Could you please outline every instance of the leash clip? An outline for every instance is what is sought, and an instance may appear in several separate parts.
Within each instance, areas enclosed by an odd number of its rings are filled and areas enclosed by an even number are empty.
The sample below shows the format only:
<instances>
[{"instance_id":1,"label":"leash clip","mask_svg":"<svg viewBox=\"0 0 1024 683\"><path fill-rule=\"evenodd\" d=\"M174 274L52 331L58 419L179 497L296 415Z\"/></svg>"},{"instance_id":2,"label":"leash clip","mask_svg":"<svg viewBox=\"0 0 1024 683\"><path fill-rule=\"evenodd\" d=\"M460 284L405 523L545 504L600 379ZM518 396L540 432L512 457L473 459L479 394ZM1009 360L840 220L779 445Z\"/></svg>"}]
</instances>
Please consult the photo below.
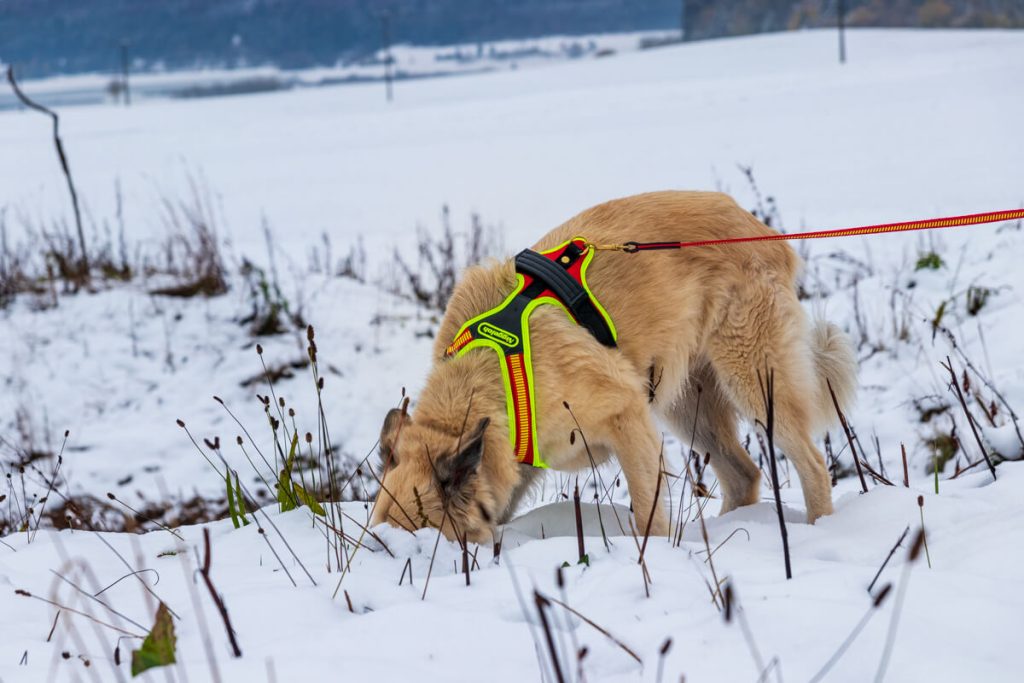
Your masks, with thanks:
<instances>
[{"instance_id":1,"label":"leash clip","mask_svg":"<svg viewBox=\"0 0 1024 683\"><path fill-rule=\"evenodd\" d=\"M620 244L598 244L593 242L587 241L586 246L595 250L602 251L618 251L626 253L637 253L639 250L639 243L632 241Z\"/></svg>"}]
</instances>

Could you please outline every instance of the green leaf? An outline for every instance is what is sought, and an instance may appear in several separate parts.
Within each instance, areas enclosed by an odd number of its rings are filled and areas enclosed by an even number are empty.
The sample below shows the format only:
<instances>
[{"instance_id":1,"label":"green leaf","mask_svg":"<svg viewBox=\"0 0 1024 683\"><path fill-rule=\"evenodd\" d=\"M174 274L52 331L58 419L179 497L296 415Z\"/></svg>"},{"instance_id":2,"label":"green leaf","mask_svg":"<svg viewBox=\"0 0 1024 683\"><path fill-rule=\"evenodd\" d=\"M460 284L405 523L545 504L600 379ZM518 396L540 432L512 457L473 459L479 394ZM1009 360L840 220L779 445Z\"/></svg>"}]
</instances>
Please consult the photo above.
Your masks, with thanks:
<instances>
[{"instance_id":1,"label":"green leaf","mask_svg":"<svg viewBox=\"0 0 1024 683\"><path fill-rule=\"evenodd\" d=\"M168 665L176 662L175 653L176 638L173 623L167 606L161 602L157 611L154 625L151 631L144 640L140 649L132 651L131 674L134 677L147 670L155 667Z\"/></svg>"},{"instance_id":2,"label":"green leaf","mask_svg":"<svg viewBox=\"0 0 1024 683\"><path fill-rule=\"evenodd\" d=\"M239 516L243 526L247 526L250 522L246 517L246 512L245 501L242 492L237 472L235 472L236 491L235 495L237 503Z\"/></svg>"},{"instance_id":3,"label":"green leaf","mask_svg":"<svg viewBox=\"0 0 1024 683\"><path fill-rule=\"evenodd\" d=\"M296 432L293 436L288 458L285 467L290 479L292 469L296 455L298 442L298 433Z\"/></svg>"},{"instance_id":4,"label":"green leaf","mask_svg":"<svg viewBox=\"0 0 1024 683\"><path fill-rule=\"evenodd\" d=\"M278 480L278 486L277 497L281 512L286 512L296 508L296 500L291 490L291 481L288 475L288 470L285 469L280 472Z\"/></svg>"},{"instance_id":5,"label":"green leaf","mask_svg":"<svg viewBox=\"0 0 1024 683\"><path fill-rule=\"evenodd\" d=\"M296 432L293 436L288 456L285 463L284 469L280 472L278 480L278 490L277 495L281 513L295 509L298 505L297 498L293 494L291 476L292 469L296 455L298 440L298 433Z\"/></svg>"},{"instance_id":6,"label":"green leaf","mask_svg":"<svg viewBox=\"0 0 1024 683\"><path fill-rule=\"evenodd\" d=\"M228 509L234 528L237 529L241 526L236 509L235 497L230 475L230 471L229 469L225 476L226 486L226 492Z\"/></svg>"},{"instance_id":7,"label":"green leaf","mask_svg":"<svg viewBox=\"0 0 1024 683\"><path fill-rule=\"evenodd\" d=\"M300 502L306 505L316 514L322 516L326 515L325 511L316 498L300 485L298 483L292 482L292 484L295 495Z\"/></svg>"},{"instance_id":8,"label":"green leaf","mask_svg":"<svg viewBox=\"0 0 1024 683\"><path fill-rule=\"evenodd\" d=\"M946 309L947 301L943 300L940 304L937 310L934 318L931 322L933 333L933 341L938 330L941 325Z\"/></svg>"}]
</instances>

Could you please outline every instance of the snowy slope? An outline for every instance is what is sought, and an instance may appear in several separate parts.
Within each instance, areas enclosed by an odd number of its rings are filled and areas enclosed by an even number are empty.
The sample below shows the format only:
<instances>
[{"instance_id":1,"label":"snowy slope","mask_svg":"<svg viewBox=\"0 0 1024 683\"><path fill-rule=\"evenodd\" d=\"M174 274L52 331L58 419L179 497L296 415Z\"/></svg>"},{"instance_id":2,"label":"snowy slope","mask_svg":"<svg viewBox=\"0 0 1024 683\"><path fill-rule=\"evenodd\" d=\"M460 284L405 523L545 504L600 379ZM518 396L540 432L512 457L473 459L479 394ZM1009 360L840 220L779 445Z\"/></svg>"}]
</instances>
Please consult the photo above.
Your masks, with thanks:
<instances>
[{"instance_id":1,"label":"snowy slope","mask_svg":"<svg viewBox=\"0 0 1024 683\"><path fill-rule=\"evenodd\" d=\"M834 492L837 512L813 527L803 524L800 489L782 469L794 578L784 579L777 521L767 486L761 504L716 519L717 499L707 507L708 545L715 551L713 578L693 508L680 547L652 539L645 555L652 581L647 599L633 538L619 536L606 551L594 523L588 523L589 568L577 567L570 506L558 496L570 479L553 475L534 504L542 508L513 523L497 564L482 546L469 588L460 574L461 551L428 532L380 531L390 551L359 549L344 581L355 615L325 568L325 536L306 510L269 514L318 584L311 583L265 518L266 540L251 526L235 531L229 521L212 522L214 583L223 593L245 657L234 661L204 585L196 585L210 637L202 634L186 578L203 552L200 527L182 527L187 553L157 557L178 543L166 532L103 535L133 564L159 570L157 592L178 614L180 680L213 680L203 645L211 642L222 680L345 676L438 680L554 680L530 591L559 598L611 633L644 662L557 607L550 612L567 680L575 680L576 648L588 646L582 667L587 680L659 680L659 647L671 636L663 680L756 680L762 667L777 661L767 680L810 680L872 605L866 587L905 527L911 530L874 587L905 582L905 602L890 594L826 680L859 681L876 676L893 614L900 614L886 680L1014 680L1024 584L1020 570L1023 464L1003 462L996 483L982 464L953 479L956 468L980 462L977 446L940 365L949 355L959 376L969 359L967 399L987 448L1010 460L1022 456L1008 408L1024 411L1024 361L1019 352L1024 283L1018 262L1024 239L1019 223L809 245L805 283L808 311L836 321L859 343L861 399L850 417L872 465L896 483L862 494L841 432L829 435L844 472ZM283 287L315 327L326 384L324 402L333 439L352 467L372 448L384 412L400 400L402 386L415 398L427 367L433 316L373 285L306 272L306 254L326 230L338 252L363 237L372 271L388 265L393 245L407 249L416 225L436 229L441 205L448 202L456 229L464 230L472 210L501 227L504 246L512 251L585 206L608 198L661 187L725 189L751 207L757 199L735 164L752 165L761 190L776 197L786 229L827 227L1016 207L1024 200L1019 74L1024 63L1024 32L854 31L847 66L834 65L833 35L813 32L716 41L537 70L403 84L394 106L383 105L378 88L360 86L186 102L148 102L128 110L84 106L62 112L66 144L92 219L101 224L115 214L114 180L121 182L129 240L155 245L164 236L155 201L199 172L217 195L231 260L264 260L263 214L275 232ZM240 281L225 297L179 301L150 295L142 281L68 297L43 312L24 297L0 315L0 435L17 440L19 412L54 450L70 428L63 472L70 492L103 498L108 490L135 507L166 497L222 496L223 486L174 422L182 418L197 439L220 437L229 463L254 480L233 440L240 430L212 396L220 396L265 447L272 438L250 380L261 372L256 340L270 366L303 358L303 333L254 340L238 321L249 305ZM0 564L0 680L112 679L113 633L65 612L49 644L54 608L12 592L17 588L69 605L78 598L47 569L91 587L93 579L67 563L81 557L96 576L93 594L128 571L94 533L43 531L30 544L24 532L3 538ZM24 216L45 221L65 214L66 200L42 119L0 112L0 202L13 240ZM316 398L308 368L274 386L297 411L300 431L315 430ZM155 609L131 577L104 593L111 605L148 629ZM716 578L729 577L756 647L753 655L739 620L726 623L708 593ZM952 432L961 444L934 487L932 439ZM930 561L907 562L907 549L920 523L917 495L923 495ZM554 584L555 568L567 560L565 599ZM910 490L902 486L901 442L907 446ZM366 520L363 504L344 504L353 520ZM410 557L415 586L397 584ZM667 441L670 463L680 466L681 445ZM942 260L936 269L916 265L931 252ZM425 601L420 599L432 556L432 577ZM268 539L299 587L281 571ZM39 478L29 470L27 488L37 492Z\"/></svg>"},{"instance_id":2,"label":"snowy slope","mask_svg":"<svg viewBox=\"0 0 1024 683\"><path fill-rule=\"evenodd\" d=\"M299 254L326 229L335 237L363 235L371 246L388 247L418 223L433 224L443 202L449 203L456 218L475 210L506 227L509 245L525 243L585 207L613 197L654 189L723 187L744 195L733 170L736 163L752 164L768 190L779 195L790 223L826 227L979 210L1019 200L1024 158L1017 120L1024 96L1014 85L1024 64L1024 47L1019 32L851 31L848 65L837 65L833 33L816 31L714 41L574 63L555 68L400 84L394 104L386 104L379 84L197 101L152 102L132 108L76 107L63 113L68 151L86 201L97 220L114 214L114 179L122 181L126 218L136 236L160 232L151 207L157 190L182 184L185 169L200 170L223 199L227 225L242 252L262 255L261 217L289 236ZM28 113L0 113L0 173L4 202L45 218L65 213L66 199L47 135L46 121Z\"/></svg>"}]
</instances>

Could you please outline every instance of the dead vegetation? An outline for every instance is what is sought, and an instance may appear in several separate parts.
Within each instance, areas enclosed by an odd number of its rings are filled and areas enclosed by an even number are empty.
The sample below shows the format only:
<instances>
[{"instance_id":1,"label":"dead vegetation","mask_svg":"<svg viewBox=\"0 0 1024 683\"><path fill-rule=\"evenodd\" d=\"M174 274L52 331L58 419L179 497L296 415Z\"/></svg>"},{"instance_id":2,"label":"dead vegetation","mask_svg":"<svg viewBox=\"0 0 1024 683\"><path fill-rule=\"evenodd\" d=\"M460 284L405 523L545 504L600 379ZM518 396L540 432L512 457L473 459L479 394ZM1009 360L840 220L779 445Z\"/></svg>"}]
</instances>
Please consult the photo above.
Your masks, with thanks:
<instances>
[{"instance_id":1,"label":"dead vegetation","mask_svg":"<svg viewBox=\"0 0 1024 683\"><path fill-rule=\"evenodd\" d=\"M445 205L442 209L440 230L437 236L420 226L417 231L415 260L409 256L406 249L396 247L393 253L392 273L383 282L385 289L394 294L411 300L433 311L443 312L459 277L463 270L488 258L497 258L504 252L499 230L493 226L485 226L478 214L471 214L469 229L463 233L456 232L452 227L449 208Z\"/></svg>"}]
</instances>

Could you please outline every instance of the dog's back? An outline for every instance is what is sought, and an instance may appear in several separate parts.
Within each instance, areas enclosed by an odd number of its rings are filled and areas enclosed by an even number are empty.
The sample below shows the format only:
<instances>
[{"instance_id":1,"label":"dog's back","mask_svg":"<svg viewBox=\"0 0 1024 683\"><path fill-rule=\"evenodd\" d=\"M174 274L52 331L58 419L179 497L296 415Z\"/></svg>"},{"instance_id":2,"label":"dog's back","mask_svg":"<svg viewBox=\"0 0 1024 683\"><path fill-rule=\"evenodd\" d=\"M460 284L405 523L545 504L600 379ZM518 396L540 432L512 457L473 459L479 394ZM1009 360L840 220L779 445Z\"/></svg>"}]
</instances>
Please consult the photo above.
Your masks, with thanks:
<instances>
[{"instance_id":1,"label":"dog's back","mask_svg":"<svg viewBox=\"0 0 1024 683\"><path fill-rule=\"evenodd\" d=\"M831 384L841 405L851 400L855 386L855 360L846 338L827 322L811 325L796 296L795 281L800 259L785 241L767 241L637 253L602 251L594 256L587 275L589 287L613 319L618 331L618 349L607 349L552 307L539 307L531 317L538 434L544 456L554 468L570 469L587 466L580 446L570 446L569 434L578 419L598 455L614 452L623 466L637 510L660 509L655 500L660 439L652 421L652 411L701 453L708 453L722 488L724 511L759 499L759 472L737 439L737 418L765 420L764 379L773 375L777 442L796 466L803 486L810 521L831 512L830 482L823 459L810 437L834 414L827 384ZM543 237L533 248L544 251L580 234L594 244L694 241L776 234L724 194L699 192L657 192L610 201L582 212ZM499 304L515 284L512 262L469 269L455 290L439 332L433 381L444 383L450 361L441 361L444 347L465 321ZM494 385L500 385L496 360L489 354L469 354L457 362L479 364L482 378L493 363ZM661 511L652 517L652 533L663 533L667 523ZM565 402L573 406L574 419L565 414ZM504 430L502 415L491 422Z\"/></svg>"}]
</instances>

